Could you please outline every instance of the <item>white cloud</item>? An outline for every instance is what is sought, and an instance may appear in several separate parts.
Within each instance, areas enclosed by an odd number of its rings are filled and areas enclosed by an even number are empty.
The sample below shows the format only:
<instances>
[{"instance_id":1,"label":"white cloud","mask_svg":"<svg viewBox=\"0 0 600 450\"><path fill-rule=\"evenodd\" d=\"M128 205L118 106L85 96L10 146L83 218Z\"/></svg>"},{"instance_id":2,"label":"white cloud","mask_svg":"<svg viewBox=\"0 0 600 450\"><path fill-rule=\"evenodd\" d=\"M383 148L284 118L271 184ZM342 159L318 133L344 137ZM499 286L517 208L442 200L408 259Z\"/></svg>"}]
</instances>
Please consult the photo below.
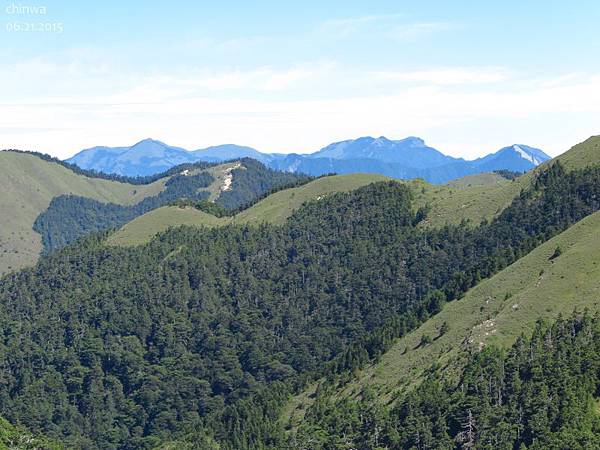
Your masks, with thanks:
<instances>
[{"instance_id":1,"label":"white cloud","mask_svg":"<svg viewBox=\"0 0 600 450\"><path fill-rule=\"evenodd\" d=\"M195 77L181 82L189 87L202 88L213 91L240 90L277 91L291 88L296 83L309 78L326 69L324 65L301 65L284 69L275 69L267 67L243 71L239 70L217 73L200 73Z\"/></svg>"},{"instance_id":2,"label":"white cloud","mask_svg":"<svg viewBox=\"0 0 600 450\"><path fill-rule=\"evenodd\" d=\"M94 145L124 145L151 136L179 146L194 148L226 142L236 142L268 151L312 151L333 141L364 135L386 135L392 139L416 134L445 151L472 157L515 142L539 146L553 155L597 132L600 121L600 74L566 74L537 78L505 68L483 67L448 67L406 71L356 71L328 62L300 64L282 68L265 67L248 70L235 69L219 72L197 68L161 75L131 76L113 69L96 75L84 65L65 71L58 65L48 65L42 60L0 73L0 148L36 149L67 157L82 148ZM17 80L27 83L34 79L47 83L32 90L20 88ZM33 75L29 72L33 66L38 71Z\"/></svg>"}]
</instances>

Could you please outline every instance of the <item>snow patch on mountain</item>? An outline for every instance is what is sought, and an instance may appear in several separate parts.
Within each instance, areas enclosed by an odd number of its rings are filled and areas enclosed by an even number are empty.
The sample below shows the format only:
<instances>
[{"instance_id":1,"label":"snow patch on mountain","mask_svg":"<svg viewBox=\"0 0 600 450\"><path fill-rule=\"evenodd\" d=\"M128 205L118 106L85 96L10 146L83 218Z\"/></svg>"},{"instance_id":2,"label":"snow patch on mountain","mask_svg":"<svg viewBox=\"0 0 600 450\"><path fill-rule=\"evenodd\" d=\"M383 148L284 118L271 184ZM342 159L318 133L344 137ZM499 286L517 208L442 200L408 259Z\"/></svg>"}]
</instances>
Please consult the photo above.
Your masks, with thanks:
<instances>
[{"instance_id":1,"label":"snow patch on mountain","mask_svg":"<svg viewBox=\"0 0 600 450\"><path fill-rule=\"evenodd\" d=\"M518 145L513 145L513 149L523 158L529 161L536 166L537 166L542 163L542 161L530 154L524 150Z\"/></svg>"}]
</instances>

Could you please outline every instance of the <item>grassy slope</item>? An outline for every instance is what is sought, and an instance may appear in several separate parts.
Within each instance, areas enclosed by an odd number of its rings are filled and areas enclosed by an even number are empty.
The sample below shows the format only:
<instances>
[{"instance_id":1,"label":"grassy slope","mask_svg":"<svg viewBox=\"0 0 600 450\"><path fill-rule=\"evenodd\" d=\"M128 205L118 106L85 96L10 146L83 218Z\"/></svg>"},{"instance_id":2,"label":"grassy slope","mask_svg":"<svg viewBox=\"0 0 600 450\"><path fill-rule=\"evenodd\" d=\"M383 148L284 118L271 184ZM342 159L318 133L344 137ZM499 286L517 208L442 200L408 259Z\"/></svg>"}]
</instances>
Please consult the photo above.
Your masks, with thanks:
<instances>
[{"instance_id":1,"label":"grassy slope","mask_svg":"<svg viewBox=\"0 0 600 450\"><path fill-rule=\"evenodd\" d=\"M3 192L0 196L0 274L9 270L17 269L35 262L42 248L40 236L31 229L35 219L48 205L54 196L71 193L96 199L101 201L127 204L134 203L149 195L154 195L164 188L164 180L145 186L135 186L123 183L81 176L58 164L45 161L35 156L11 152L0 152L0 178Z\"/></svg>"},{"instance_id":2,"label":"grassy slope","mask_svg":"<svg viewBox=\"0 0 600 450\"><path fill-rule=\"evenodd\" d=\"M600 164L600 136L593 136L574 146L567 152L557 158L569 169L576 169L595 164Z\"/></svg>"},{"instance_id":3,"label":"grassy slope","mask_svg":"<svg viewBox=\"0 0 600 450\"><path fill-rule=\"evenodd\" d=\"M446 223L458 223L464 219L469 220L474 224L478 224L482 219L491 219L509 205L521 190L529 186L535 173L553 162L552 160L545 163L535 170L527 173L512 181L507 180L493 174L483 174L466 177L449 183L443 186L422 183L421 190L425 190L417 201L430 203L431 211L428 218L422 225L429 226L440 226ZM594 136L575 146L557 158L568 170L580 169L592 164L600 164L600 136Z\"/></svg>"},{"instance_id":4,"label":"grassy slope","mask_svg":"<svg viewBox=\"0 0 600 450\"><path fill-rule=\"evenodd\" d=\"M206 170L216 179L207 189L201 189L204 190L208 190L210 194L209 200L213 201L217 199L222 191L225 181L226 176L231 176L231 171L236 168L240 167L240 162L232 162L212 167Z\"/></svg>"},{"instance_id":5,"label":"grassy slope","mask_svg":"<svg viewBox=\"0 0 600 450\"><path fill-rule=\"evenodd\" d=\"M446 186L459 189L467 187L487 186L506 183L509 180L495 173L481 173L479 174L469 175L446 183Z\"/></svg>"},{"instance_id":6,"label":"grassy slope","mask_svg":"<svg viewBox=\"0 0 600 450\"><path fill-rule=\"evenodd\" d=\"M4 419L0 417L0 450L11 450L15 449L22 450L59 450L63 448L62 446L42 438L35 437L23 430L17 428L13 426Z\"/></svg>"},{"instance_id":7,"label":"grassy slope","mask_svg":"<svg viewBox=\"0 0 600 450\"><path fill-rule=\"evenodd\" d=\"M595 213L539 247L501 272L470 290L464 298L447 304L441 312L404 337L398 340L379 362L361 371L356 379L337 395L357 395L367 384L378 393L379 398L388 399L395 390L412 386L435 361L440 365L443 376L451 377L458 373L463 359L467 353L489 344L508 346L522 333L529 334L539 317L554 318L560 314L568 315L575 309L588 308L592 311L600 311L600 213ZM282 420L295 423L303 417L306 405L310 405L310 395L316 386L312 386L309 390L294 398L287 408ZM428 335L434 339L430 345L419 347L422 335ZM440 326L446 321L449 325L449 332L438 338ZM563 251L562 255L553 260L549 259L558 245Z\"/></svg>"},{"instance_id":8,"label":"grassy slope","mask_svg":"<svg viewBox=\"0 0 600 450\"><path fill-rule=\"evenodd\" d=\"M137 245L148 241L157 233L170 227L182 225L217 226L232 223L244 224L248 223L253 224L261 222L281 223L306 201L318 198L331 193L349 191L374 182L391 180L385 176L374 174L354 174L324 177L302 186L277 192L237 215L233 220L221 219L190 209L181 209L165 207L152 211L126 225L107 240L110 244L121 245ZM491 217L509 203L514 192L518 193L521 188L506 189L512 182L493 174L481 174L465 178L448 185L432 185L421 180L415 180L408 182L415 195L416 207L428 204L432 206L432 211L425 223L431 226L440 226L448 222L454 223L465 217L478 224L483 217ZM456 214L456 210L462 210L461 215ZM498 192L506 193L502 197Z\"/></svg>"},{"instance_id":9,"label":"grassy slope","mask_svg":"<svg viewBox=\"0 0 600 450\"><path fill-rule=\"evenodd\" d=\"M47 208L52 198L65 194L73 194L95 199L100 201L121 204L134 204L149 196L154 196L163 190L168 177L147 185L134 185L78 175L61 165L43 160L33 155L11 152L0 152L0 179L2 183L2 192L0 196L0 274L34 264L37 260L42 249L41 238L32 228L34 222L38 215ZM224 171L236 163L229 163L207 169L216 179L207 189L212 196L217 196L223 183Z\"/></svg>"},{"instance_id":10,"label":"grassy slope","mask_svg":"<svg viewBox=\"0 0 600 450\"><path fill-rule=\"evenodd\" d=\"M487 177L478 176L475 182L469 182L470 178L458 180L446 185L433 185L423 182L412 182L413 189L417 204L428 204L431 208L426 220L422 222L422 226L429 226L438 227L447 224L458 224L464 219L470 221L473 225L477 225L485 218L490 219L504 209L520 191L520 187L517 182L512 182L504 178L491 176Z\"/></svg>"},{"instance_id":11,"label":"grassy slope","mask_svg":"<svg viewBox=\"0 0 600 450\"><path fill-rule=\"evenodd\" d=\"M600 213L595 213L541 246L503 271L469 291L463 299L446 305L443 311L397 342L376 364L365 369L340 395L357 395L365 385L370 385L385 401L394 390L413 385L434 362L439 363L445 376L451 376L457 373L466 354L486 344L508 346L523 332L528 333L539 317L555 318L559 313L569 314L575 308L587 307L594 311L600 311ZM532 171L511 182L507 180L485 186L480 198L476 195L482 183L462 180L449 183L446 187L453 189L452 195L445 187L426 185L421 201L427 200L432 206L428 225L438 226L446 222L459 222L464 218L474 220L495 215L495 210L501 210L524 188L529 185L533 176ZM600 137L592 137L557 158L569 169L578 169L590 165L600 164ZM294 424L301 420L307 407L311 404L311 395L317 387L315 383L305 391L291 400L282 415L282 421ZM450 324L450 331L424 348L419 347L421 336L426 334L435 339L443 322ZM549 258L559 244L564 253L552 262ZM450 201L447 205L439 204L445 199ZM467 206L457 208L462 201Z\"/></svg>"},{"instance_id":12,"label":"grassy slope","mask_svg":"<svg viewBox=\"0 0 600 450\"><path fill-rule=\"evenodd\" d=\"M600 213L596 213L575 225L560 235L543 244L531 253L490 279L471 289L463 299L450 303L436 316L402 339L388 352L384 355L380 363L364 371L358 384L369 382L389 390L400 384L409 383L435 360L445 365L458 357L460 352L469 349L477 349L484 345L493 344L508 346L522 333L529 333L539 317L555 317L560 313L569 314L574 308L600 310ZM424 348L417 348L422 335L426 334L434 338L444 320L450 325L450 331ZM549 259L558 245L563 251L562 255L553 260Z\"/></svg>"},{"instance_id":13,"label":"grassy slope","mask_svg":"<svg viewBox=\"0 0 600 450\"><path fill-rule=\"evenodd\" d=\"M173 226L189 225L190 226L220 226L232 221L226 218L219 218L191 207L182 208L174 206L166 206L154 210L135 219L128 223L115 233L108 238L107 242L112 245L130 246L137 245L147 242L155 235L159 232L164 231Z\"/></svg>"},{"instance_id":14,"label":"grassy slope","mask_svg":"<svg viewBox=\"0 0 600 450\"><path fill-rule=\"evenodd\" d=\"M302 186L277 192L273 194L237 215L235 219L235 223L255 223L262 222L281 223L305 202L311 200L316 199L335 192L347 192L374 182L390 180L390 178L375 174L352 174L350 175L339 175L320 178Z\"/></svg>"},{"instance_id":15,"label":"grassy slope","mask_svg":"<svg viewBox=\"0 0 600 450\"><path fill-rule=\"evenodd\" d=\"M302 186L277 192L269 196L246 210L241 212L232 219L228 218L218 218L192 208L162 207L137 218L123 227L108 239L108 244L119 245L137 245L148 241L157 233L170 227L184 225L207 226L214 226L225 225L233 222L239 224L264 222L277 223L282 223L291 213L305 202L334 192L349 191L373 182L389 180L386 176L371 174L354 174L321 178Z\"/></svg>"}]
</instances>

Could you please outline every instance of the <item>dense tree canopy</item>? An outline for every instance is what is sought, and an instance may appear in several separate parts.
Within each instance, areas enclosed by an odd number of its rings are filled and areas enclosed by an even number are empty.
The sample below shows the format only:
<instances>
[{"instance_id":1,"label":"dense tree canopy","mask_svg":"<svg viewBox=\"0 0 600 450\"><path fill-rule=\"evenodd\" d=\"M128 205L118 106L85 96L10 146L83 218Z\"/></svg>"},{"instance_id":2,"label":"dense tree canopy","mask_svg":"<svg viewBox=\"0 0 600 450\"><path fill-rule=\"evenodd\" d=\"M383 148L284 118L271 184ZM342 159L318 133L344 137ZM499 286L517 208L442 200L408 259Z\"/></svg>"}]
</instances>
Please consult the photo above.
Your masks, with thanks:
<instances>
[{"instance_id":1,"label":"dense tree canopy","mask_svg":"<svg viewBox=\"0 0 600 450\"><path fill-rule=\"evenodd\" d=\"M179 172L168 171L169 178L165 184L165 189L155 196L148 197L134 205L124 205L102 202L84 197L72 195L63 195L53 198L48 208L36 218L33 229L41 235L45 253L59 249L91 233L119 227L139 216L161 206L174 203L182 204L187 203L212 214L219 215L233 214L243 205L248 206L268 194L284 188L295 186L308 182L313 178L298 174L278 172L267 168L259 162L247 158L242 160L243 165L234 170L232 184L228 190L221 192L214 205L208 204L209 191L200 189L207 188L215 179L205 170L193 175L184 175L181 168L195 169L197 164L178 166Z\"/></svg>"},{"instance_id":2,"label":"dense tree canopy","mask_svg":"<svg viewBox=\"0 0 600 450\"><path fill-rule=\"evenodd\" d=\"M306 183L316 178L299 173L283 172L270 169L266 167L261 163L248 157L241 160L242 165L238 168L232 171L232 184L230 189L221 193L216 202L225 208L232 211L242 208L246 208L250 205L270 194L282 189L297 186Z\"/></svg>"},{"instance_id":3,"label":"dense tree canopy","mask_svg":"<svg viewBox=\"0 0 600 450\"><path fill-rule=\"evenodd\" d=\"M197 201L207 199L210 194L206 191L199 191L199 189L207 187L215 180L207 171L191 176L179 174L170 177L165 184L165 189L155 196L147 198L134 205L122 205L110 203L105 203L89 198L72 195L63 195L53 198L48 208L36 218L33 229L41 234L45 253L61 248L90 233L108 229L118 227L151 210L181 198L186 198Z\"/></svg>"},{"instance_id":4,"label":"dense tree canopy","mask_svg":"<svg viewBox=\"0 0 600 450\"><path fill-rule=\"evenodd\" d=\"M600 206L600 169L566 173L557 164L546 171L494 221L472 228L460 225L430 230L417 226L424 213L415 213L409 188L397 183L379 183L305 204L283 226L229 226L212 229L183 228L167 231L145 246L125 249L104 246L99 234L43 258L36 267L3 277L0 287L0 414L76 448L134 449L155 447L166 441L200 441L226 449L265 448L290 448L277 422L278 411L290 392L317 376L340 377L381 354L399 336L475 285ZM455 437L447 431L438 435L446 443Z\"/></svg>"},{"instance_id":5,"label":"dense tree canopy","mask_svg":"<svg viewBox=\"0 0 600 450\"><path fill-rule=\"evenodd\" d=\"M348 448L367 450L375 448L396 449L456 449L473 448L485 450L508 449L600 449L600 422L595 397L600 387L600 318L577 313L568 319L561 319L550 325L539 321L532 335L520 338L508 352L491 347L471 357L457 385L440 383L438 374L432 375L415 390L396 400L395 406L390 409L371 401L369 389L364 390L360 400L331 402L326 395L319 396L294 439L289 442L289 448L333 449Z\"/></svg>"}]
</instances>

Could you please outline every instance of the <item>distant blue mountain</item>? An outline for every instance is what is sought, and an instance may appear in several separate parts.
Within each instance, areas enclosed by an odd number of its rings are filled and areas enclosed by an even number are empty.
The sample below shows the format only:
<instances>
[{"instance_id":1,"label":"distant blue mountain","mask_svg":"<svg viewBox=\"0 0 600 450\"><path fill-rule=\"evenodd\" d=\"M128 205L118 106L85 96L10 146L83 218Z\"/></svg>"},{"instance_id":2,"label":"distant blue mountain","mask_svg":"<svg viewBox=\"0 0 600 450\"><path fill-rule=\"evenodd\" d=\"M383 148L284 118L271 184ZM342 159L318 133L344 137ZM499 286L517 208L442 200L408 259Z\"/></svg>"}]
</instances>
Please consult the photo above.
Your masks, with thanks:
<instances>
[{"instance_id":1,"label":"distant blue mountain","mask_svg":"<svg viewBox=\"0 0 600 450\"><path fill-rule=\"evenodd\" d=\"M301 172L313 175L320 175L328 173L355 173L359 172L378 173L396 178L406 179L421 178L434 183L442 183L467 175L498 170L525 172L551 158L542 151L529 146L517 144L502 149L494 153L472 161L448 156L429 146L420 138L410 137L400 140L390 140L382 136L378 138L366 137L333 143L312 154L277 154L263 153L249 147L227 144L191 151L169 146L159 141L147 139L129 147L96 147L84 150L67 161L86 169L93 169L101 172L132 176L140 176L158 173L179 164L200 161L217 162L247 157L255 159L274 169L290 172Z\"/></svg>"},{"instance_id":2,"label":"distant blue mountain","mask_svg":"<svg viewBox=\"0 0 600 450\"><path fill-rule=\"evenodd\" d=\"M542 150L523 145L514 145L473 161L450 157L427 145L420 138L412 137L395 141L381 137L376 139L371 137L355 139L331 144L319 151L308 155L291 154L268 161L270 167L283 171L302 172L314 175L320 175L328 173L351 173L362 172L377 173L396 178L406 179L421 178L434 183L442 183L468 175L499 170L507 170L519 172L527 171L550 159Z\"/></svg>"},{"instance_id":3,"label":"distant blue mountain","mask_svg":"<svg viewBox=\"0 0 600 450\"><path fill-rule=\"evenodd\" d=\"M327 158L339 160L369 159L384 162L400 163L404 166L415 168L428 168L441 166L457 160L445 155L433 148L426 145L422 139L415 137L410 137L400 140L390 140L382 136L378 138L366 137L334 143L308 156L312 158Z\"/></svg>"},{"instance_id":4,"label":"distant blue mountain","mask_svg":"<svg viewBox=\"0 0 600 450\"><path fill-rule=\"evenodd\" d=\"M520 144L513 144L515 145L503 148L495 153L473 161L474 165L483 172L487 172L496 170L505 169L517 172L524 172L529 170L550 159L542 150L524 145Z\"/></svg>"},{"instance_id":5,"label":"distant blue mountain","mask_svg":"<svg viewBox=\"0 0 600 450\"><path fill-rule=\"evenodd\" d=\"M163 172L174 166L185 163L195 162L197 158L191 153L181 148L169 146L159 141L149 139L145 139L130 147L94 147L82 151L66 161L85 169L128 176L145 176Z\"/></svg>"},{"instance_id":6,"label":"distant blue mountain","mask_svg":"<svg viewBox=\"0 0 600 450\"><path fill-rule=\"evenodd\" d=\"M216 162L247 157L252 158L264 163L268 163L274 159L274 155L260 152L250 147L234 145L235 144L225 144L223 145L214 146L190 152L198 159L196 160L211 162Z\"/></svg>"}]
</instances>

